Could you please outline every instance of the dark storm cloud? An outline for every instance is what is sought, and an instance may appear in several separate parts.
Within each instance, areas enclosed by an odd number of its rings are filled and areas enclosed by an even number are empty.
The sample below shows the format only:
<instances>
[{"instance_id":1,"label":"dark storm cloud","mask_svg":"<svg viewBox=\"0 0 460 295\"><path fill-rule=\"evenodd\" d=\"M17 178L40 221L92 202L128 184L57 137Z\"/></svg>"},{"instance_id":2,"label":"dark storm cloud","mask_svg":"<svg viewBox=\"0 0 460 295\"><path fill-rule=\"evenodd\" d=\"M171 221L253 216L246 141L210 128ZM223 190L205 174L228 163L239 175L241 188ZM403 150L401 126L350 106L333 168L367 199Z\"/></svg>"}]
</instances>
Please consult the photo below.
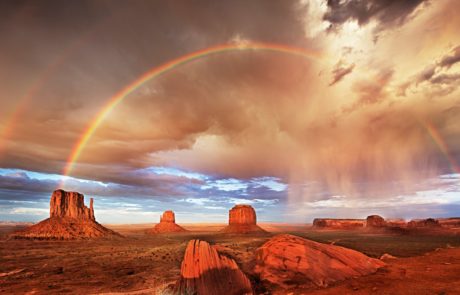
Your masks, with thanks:
<instances>
[{"instance_id":1,"label":"dark storm cloud","mask_svg":"<svg viewBox=\"0 0 460 295\"><path fill-rule=\"evenodd\" d=\"M359 40L348 34L306 34L324 30L321 12L306 22L304 17L324 8L292 1L135 1L84 1L67 3L63 1L11 1L0 9L0 118L9 118L25 94L31 94L22 111L14 118L15 124L6 138L2 137L6 121L0 120L0 166L60 175L70 154L90 122L113 95L148 70L191 52L221 43L255 41L282 43L307 49L308 58L270 51L248 50L211 55L177 67L146 83L133 92L106 117L83 150L66 184L67 189L76 190L88 195L165 200L164 205L182 204L184 208L193 204L195 212L203 204L226 215L229 205L239 201L255 204L280 205L289 198L302 201L319 196L326 200L333 194L373 198L400 192L391 185L396 178L415 182L448 169L438 150L417 119L430 118L448 140L455 158L460 143L452 143L458 114L452 111L448 121L438 121L443 110L452 106L451 99L432 105L409 99L391 104L393 79L407 80L404 58L424 56L427 51L422 47L438 40L428 33L421 39L418 32L403 40L396 31L393 37L367 48L367 33ZM416 6L416 2L369 1L362 13L350 12L359 1L337 2L329 1L329 21L336 25L354 18L362 25L374 19L386 27L408 21ZM26 196L49 194L59 183L55 178L38 180L26 174L0 176L0 199L19 194ZM437 85L452 84L456 77L451 73L427 71L425 77ZM146 171L153 166L172 167L185 170L172 175ZM456 51L441 57L443 71L456 62ZM291 185L303 186L307 182L318 182L317 187L301 190L291 189ZM403 67L397 75L386 69L397 68L392 62ZM334 67L338 55L348 62ZM319 71L327 71L332 68L332 75L318 76ZM446 22L444 14L438 25L440 31ZM357 35L367 31L363 28L356 28ZM430 24L416 23L422 30ZM354 111L342 112L343 105ZM327 87L340 81L340 87ZM278 177L279 184L273 179L260 176ZM342 10L342 19L334 14ZM454 37L446 33L442 40ZM116 220L122 210L113 213ZM412 21L427 21L420 17Z\"/></svg>"},{"instance_id":2,"label":"dark storm cloud","mask_svg":"<svg viewBox=\"0 0 460 295\"><path fill-rule=\"evenodd\" d=\"M352 72L355 66L355 64L348 65L344 65L342 62L338 62L332 71L333 78L330 84L329 85L331 86L337 83L343 79L344 77Z\"/></svg>"},{"instance_id":3,"label":"dark storm cloud","mask_svg":"<svg viewBox=\"0 0 460 295\"><path fill-rule=\"evenodd\" d=\"M373 20L378 21L380 29L403 24L417 7L427 0L345 0L327 0L328 10L323 18L331 23L331 29L350 20L356 20L360 25L364 25Z\"/></svg>"}]
</instances>

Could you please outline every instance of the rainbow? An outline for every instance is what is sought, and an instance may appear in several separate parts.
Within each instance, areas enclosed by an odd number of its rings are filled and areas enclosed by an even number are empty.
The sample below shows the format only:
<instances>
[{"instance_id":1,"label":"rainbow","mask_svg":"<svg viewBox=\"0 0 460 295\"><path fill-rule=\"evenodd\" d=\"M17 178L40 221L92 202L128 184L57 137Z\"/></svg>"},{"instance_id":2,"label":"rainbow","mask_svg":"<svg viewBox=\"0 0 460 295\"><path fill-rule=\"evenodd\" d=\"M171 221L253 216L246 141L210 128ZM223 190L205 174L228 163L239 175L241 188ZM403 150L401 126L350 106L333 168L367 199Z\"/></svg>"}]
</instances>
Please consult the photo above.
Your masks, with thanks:
<instances>
[{"instance_id":1,"label":"rainbow","mask_svg":"<svg viewBox=\"0 0 460 295\"><path fill-rule=\"evenodd\" d=\"M100 125L116 106L122 102L126 97L137 89L146 82L152 79L156 78L169 71L177 67L208 56L220 54L232 51L246 51L250 50L261 51L267 51L283 53L299 56L305 58L318 60L323 57L317 52L312 50L280 44L256 42L245 42L240 44L230 43L217 45L200 50L192 52L167 62L151 69L143 74L138 78L123 88L113 96L107 102L84 131L78 142L74 147L68 159L63 172L63 176L68 176L72 171L73 167L90 139Z\"/></svg>"},{"instance_id":2,"label":"rainbow","mask_svg":"<svg viewBox=\"0 0 460 295\"><path fill-rule=\"evenodd\" d=\"M457 174L460 174L460 168L455 159L450 152L448 147L446 143L441 135L432 123L428 121L427 120L424 124L424 125L428 132L431 137L440 150L444 155L449 163L453 172Z\"/></svg>"},{"instance_id":3,"label":"rainbow","mask_svg":"<svg viewBox=\"0 0 460 295\"><path fill-rule=\"evenodd\" d=\"M38 94L53 76L65 63L70 56L76 52L90 41L90 39L96 31L96 29L85 33L73 42L45 68L21 97L17 99L17 103L4 120L3 126L0 126L0 155L4 148L6 142L13 132L22 114L28 106L30 101Z\"/></svg>"}]
</instances>

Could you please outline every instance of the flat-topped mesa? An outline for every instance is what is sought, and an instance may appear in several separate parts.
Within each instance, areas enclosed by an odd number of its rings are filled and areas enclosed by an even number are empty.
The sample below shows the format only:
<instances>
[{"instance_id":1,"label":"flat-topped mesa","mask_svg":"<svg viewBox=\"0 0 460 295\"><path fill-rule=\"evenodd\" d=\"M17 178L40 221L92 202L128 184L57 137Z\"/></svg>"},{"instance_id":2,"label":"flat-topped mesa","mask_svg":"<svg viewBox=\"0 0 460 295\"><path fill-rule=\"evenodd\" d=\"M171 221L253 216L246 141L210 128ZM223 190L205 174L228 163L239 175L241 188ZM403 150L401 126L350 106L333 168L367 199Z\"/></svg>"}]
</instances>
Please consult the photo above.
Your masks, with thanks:
<instances>
[{"instance_id":1,"label":"flat-topped mesa","mask_svg":"<svg viewBox=\"0 0 460 295\"><path fill-rule=\"evenodd\" d=\"M313 221L313 226L317 228L322 228L343 229L351 229L362 228L366 225L366 220L362 219L340 219L320 218L315 218Z\"/></svg>"},{"instance_id":2,"label":"flat-topped mesa","mask_svg":"<svg viewBox=\"0 0 460 295\"><path fill-rule=\"evenodd\" d=\"M180 226L175 223L175 215L173 211L172 210L168 210L164 212L160 218L160 223L156 224L153 229L147 230L148 235L149 234L153 234L170 233L187 232L187 230Z\"/></svg>"},{"instance_id":3,"label":"flat-topped mesa","mask_svg":"<svg viewBox=\"0 0 460 295\"><path fill-rule=\"evenodd\" d=\"M244 273L240 270L236 262L232 259L219 254L216 249L204 241L196 240L190 240L187 246L181 266L181 277L174 286L173 294L192 294L203 295L226 294L232 295L253 294L251 283Z\"/></svg>"},{"instance_id":4,"label":"flat-topped mesa","mask_svg":"<svg viewBox=\"0 0 460 295\"><path fill-rule=\"evenodd\" d=\"M384 218L378 215L371 215L366 218L366 228L380 228L388 226Z\"/></svg>"},{"instance_id":5,"label":"flat-topped mesa","mask_svg":"<svg viewBox=\"0 0 460 295\"><path fill-rule=\"evenodd\" d=\"M173 211L171 210L166 210L168 211L164 211L164 212L160 218L160 223L175 223L175 215Z\"/></svg>"},{"instance_id":6,"label":"flat-topped mesa","mask_svg":"<svg viewBox=\"0 0 460 295\"><path fill-rule=\"evenodd\" d=\"M420 219L412 220L406 225L410 228L434 228L441 227L441 225L438 220L431 218L426 218L428 219L426 219L418 220Z\"/></svg>"},{"instance_id":7,"label":"flat-topped mesa","mask_svg":"<svg viewBox=\"0 0 460 295\"><path fill-rule=\"evenodd\" d=\"M61 189L54 191L51 197L50 204L50 218L56 217L63 218L72 218L84 220L91 220L95 221L94 211L93 206L93 198L90 199L90 208L86 207L84 203L84 195L77 192L67 192Z\"/></svg>"},{"instance_id":8,"label":"flat-topped mesa","mask_svg":"<svg viewBox=\"0 0 460 295\"><path fill-rule=\"evenodd\" d=\"M93 198L90 199L90 208L86 207L84 203L84 195L77 192L67 192L63 190L57 190L52 193L50 203L50 218L44 220L23 230L11 234L10 237L17 239L61 239L59 240L76 239L103 238L122 237L117 233L104 227L95 220L93 204Z\"/></svg>"},{"instance_id":9,"label":"flat-topped mesa","mask_svg":"<svg viewBox=\"0 0 460 295\"><path fill-rule=\"evenodd\" d=\"M263 233L265 231L257 225L256 213L253 207L249 205L235 205L229 212L229 225L221 231L228 233L250 233L259 232Z\"/></svg>"},{"instance_id":10,"label":"flat-topped mesa","mask_svg":"<svg viewBox=\"0 0 460 295\"><path fill-rule=\"evenodd\" d=\"M229 212L229 223L230 225L235 224L251 224L255 225L257 220L256 215L256 213L253 207L249 205L235 205Z\"/></svg>"}]
</instances>

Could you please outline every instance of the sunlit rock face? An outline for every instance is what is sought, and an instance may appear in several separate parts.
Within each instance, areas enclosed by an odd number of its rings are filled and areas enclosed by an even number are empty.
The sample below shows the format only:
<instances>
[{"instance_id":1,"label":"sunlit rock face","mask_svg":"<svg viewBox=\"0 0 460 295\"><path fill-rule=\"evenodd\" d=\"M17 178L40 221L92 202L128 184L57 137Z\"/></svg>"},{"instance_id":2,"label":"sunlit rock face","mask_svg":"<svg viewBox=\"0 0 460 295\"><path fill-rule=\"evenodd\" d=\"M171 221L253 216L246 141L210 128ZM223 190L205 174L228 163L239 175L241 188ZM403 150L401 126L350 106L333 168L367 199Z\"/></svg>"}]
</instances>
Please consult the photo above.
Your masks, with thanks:
<instances>
[{"instance_id":1,"label":"sunlit rock face","mask_svg":"<svg viewBox=\"0 0 460 295\"><path fill-rule=\"evenodd\" d=\"M190 240L185 252L183 261L181 265L181 277L176 284L174 288L174 294L194 294L203 295L226 294L232 295L249 294L253 294L251 283L244 273L240 269L234 260L225 256L219 254L216 249L204 241L196 240Z\"/></svg>"},{"instance_id":2,"label":"sunlit rock face","mask_svg":"<svg viewBox=\"0 0 460 295\"><path fill-rule=\"evenodd\" d=\"M53 192L50 201L50 218L44 220L24 230L13 233L10 237L18 239L78 239L122 237L117 233L108 229L96 222L93 207L93 198L90 199L90 208L86 207L84 203L84 195L77 192L67 192L63 190L57 190Z\"/></svg>"},{"instance_id":3,"label":"sunlit rock face","mask_svg":"<svg viewBox=\"0 0 460 295\"><path fill-rule=\"evenodd\" d=\"M229 225L237 224L251 224L255 225L256 223L256 213L252 206L248 205L235 205L229 212Z\"/></svg>"},{"instance_id":4,"label":"sunlit rock face","mask_svg":"<svg viewBox=\"0 0 460 295\"><path fill-rule=\"evenodd\" d=\"M260 279L268 282L281 289L297 288L300 286L316 286L325 287L335 282L351 278L370 274L376 272L377 269L385 265L381 260L371 258L357 251L338 246L319 243L292 235L285 234L276 236L272 238L256 250L256 265L253 271L260 275Z\"/></svg>"},{"instance_id":5,"label":"sunlit rock face","mask_svg":"<svg viewBox=\"0 0 460 295\"><path fill-rule=\"evenodd\" d=\"M229 212L229 225L221 231L228 233L244 233L242 234L258 232L262 233L266 232L258 226L257 223L256 213L253 207L249 205L235 205Z\"/></svg>"},{"instance_id":6,"label":"sunlit rock face","mask_svg":"<svg viewBox=\"0 0 460 295\"><path fill-rule=\"evenodd\" d=\"M169 210L168 210L164 212L160 219L160 223L170 222L171 223L175 223L175 215L173 211Z\"/></svg>"},{"instance_id":7,"label":"sunlit rock face","mask_svg":"<svg viewBox=\"0 0 460 295\"><path fill-rule=\"evenodd\" d=\"M84 196L77 192L67 192L63 190L57 190L52 193L50 204L50 218L56 217L65 218L67 217L85 220L91 220L95 221L93 205L93 198L90 199L90 208L86 207L84 203Z\"/></svg>"},{"instance_id":8,"label":"sunlit rock face","mask_svg":"<svg viewBox=\"0 0 460 295\"><path fill-rule=\"evenodd\" d=\"M185 232L188 230L186 230L180 226L175 223L175 215L173 211L169 210L166 210L160 218L160 223L159 223L152 229L146 232L150 234L171 233Z\"/></svg>"}]
</instances>

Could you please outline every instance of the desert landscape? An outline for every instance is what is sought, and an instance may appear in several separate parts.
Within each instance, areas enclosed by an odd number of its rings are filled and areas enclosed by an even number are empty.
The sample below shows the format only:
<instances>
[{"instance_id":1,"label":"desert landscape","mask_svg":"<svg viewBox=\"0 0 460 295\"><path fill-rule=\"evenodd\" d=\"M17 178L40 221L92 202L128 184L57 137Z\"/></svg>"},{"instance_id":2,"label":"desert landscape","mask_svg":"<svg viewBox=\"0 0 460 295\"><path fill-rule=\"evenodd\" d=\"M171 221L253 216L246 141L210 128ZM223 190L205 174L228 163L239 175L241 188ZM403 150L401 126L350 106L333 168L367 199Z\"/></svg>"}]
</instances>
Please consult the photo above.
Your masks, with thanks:
<instances>
[{"instance_id":1,"label":"desert landscape","mask_svg":"<svg viewBox=\"0 0 460 295\"><path fill-rule=\"evenodd\" d=\"M81 194L56 190L50 198L50 218L35 225L1 223L0 293L9 294L349 294L455 294L460 292L460 218L437 220L410 221L405 225L388 224L381 216L371 215L357 227L358 220L316 219L314 224L257 224L255 210L249 205L237 205L229 211L229 224L188 224L176 225L173 211L165 211L158 224L118 225L99 225L95 220L93 207L87 208Z\"/></svg>"},{"instance_id":2,"label":"desert landscape","mask_svg":"<svg viewBox=\"0 0 460 295\"><path fill-rule=\"evenodd\" d=\"M0 0L0 294L157 295L298 295L317 294L460 295L460 0L237 0Z\"/></svg>"}]
</instances>

